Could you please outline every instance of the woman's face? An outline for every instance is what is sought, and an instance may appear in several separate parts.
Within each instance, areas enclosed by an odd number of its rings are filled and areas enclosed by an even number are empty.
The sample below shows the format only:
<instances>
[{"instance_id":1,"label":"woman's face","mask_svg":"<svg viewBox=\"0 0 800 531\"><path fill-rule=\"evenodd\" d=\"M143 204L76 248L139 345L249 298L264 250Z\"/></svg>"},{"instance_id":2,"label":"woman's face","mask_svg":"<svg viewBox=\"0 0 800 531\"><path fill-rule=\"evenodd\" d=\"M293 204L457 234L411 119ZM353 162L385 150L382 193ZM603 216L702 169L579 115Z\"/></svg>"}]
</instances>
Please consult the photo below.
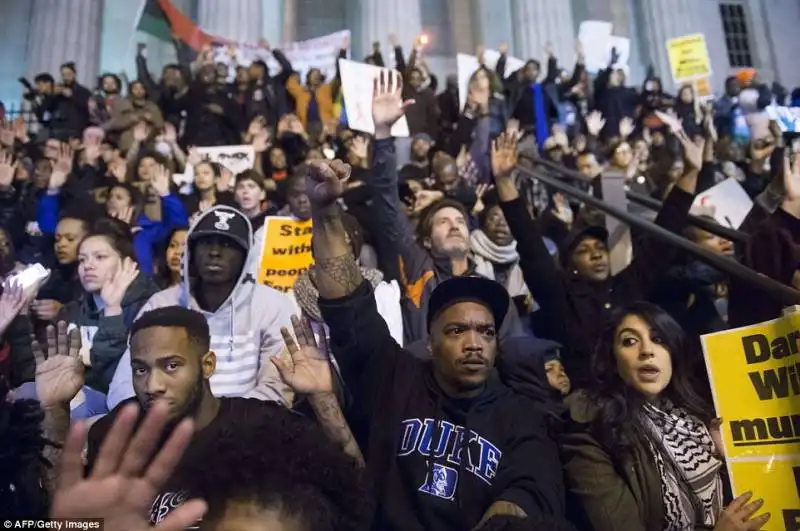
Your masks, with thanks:
<instances>
[{"instance_id":1,"label":"woman's face","mask_svg":"<svg viewBox=\"0 0 800 531\"><path fill-rule=\"evenodd\" d=\"M514 240L500 206L493 206L487 212L483 229L489 239L494 243L501 246L505 246L511 244Z\"/></svg>"},{"instance_id":2,"label":"woman's face","mask_svg":"<svg viewBox=\"0 0 800 531\"><path fill-rule=\"evenodd\" d=\"M607 280L610 274L610 258L608 248L605 242L593 237L584 237L580 242L576 244L570 255L570 262L577 275L588 279L595 282L601 282Z\"/></svg>"},{"instance_id":3,"label":"woman's face","mask_svg":"<svg viewBox=\"0 0 800 531\"><path fill-rule=\"evenodd\" d=\"M632 160L633 156L633 151L631 147L627 142L623 142L618 146L614 152L613 157L613 164L619 168L627 168L630 164Z\"/></svg>"},{"instance_id":4,"label":"woman's face","mask_svg":"<svg viewBox=\"0 0 800 531\"><path fill-rule=\"evenodd\" d=\"M689 87L684 87L680 92L679 96L681 101L686 104L691 104L694 100L693 90Z\"/></svg>"},{"instance_id":5,"label":"woman's face","mask_svg":"<svg viewBox=\"0 0 800 531\"><path fill-rule=\"evenodd\" d=\"M214 186L216 176L215 175L213 167L207 163L201 163L195 166L195 172L194 185L197 190L202 191L206 191L210 189Z\"/></svg>"},{"instance_id":6,"label":"woman's face","mask_svg":"<svg viewBox=\"0 0 800 531\"><path fill-rule=\"evenodd\" d=\"M152 178L153 171L157 163L154 158L150 157L143 157L139 162L137 174L139 179L144 182L150 182Z\"/></svg>"},{"instance_id":7,"label":"woman's face","mask_svg":"<svg viewBox=\"0 0 800 531\"><path fill-rule=\"evenodd\" d=\"M645 320L636 315L627 315L614 332L614 353L620 378L629 386L650 400L657 398L670 383L672 376L672 366L671 355L665 345L665 338L660 337Z\"/></svg>"},{"instance_id":8,"label":"woman's face","mask_svg":"<svg viewBox=\"0 0 800 531\"><path fill-rule=\"evenodd\" d=\"M111 188L106 201L106 210L109 215L120 214L127 208L131 206L132 202L131 196L128 190L122 187L117 186Z\"/></svg>"},{"instance_id":9,"label":"woman's face","mask_svg":"<svg viewBox=\"0 0 800 531\"><path fill-rule=\"evenodd\" d=\"M279 148L275 148L270 151L269 158L270 164L273 169L284 169L287 167L286 156L285 152Z\"/></svg>"},{"instance_id":10,"label":"woman's face","mask_svg":"<svg viewBox=\"0 0 800 531\"><path fill-rule=\"evenodd\" d=\"M168 245L165 258L167 266L170 272L174 274L181 274L181 262L185 248L185 246L187 235L187 231L183 230L178 230L173 233Z\"/></svg>"},{"instance_id":11,"label":"woman's face","mask_svg":"<svg viewBox=\"0 0 800 531\"><path fill-rule=\"evenodd\" d=\"M97 294L107 282L111 281L121 265L121 258L109 243L105 236L93 236L86 239L81 243L78 254L78 274L81 283L86 293Z\"/></svg>"},{"instance_id":12,"label":"woman's face","mask_svg":"<svg viewBox=\"0 0 800 531\"><path fill-rule=\"evenodd\" d=\"M70 218L63 218L58 222L55 235L54 248L55 255L59 264L64 265L75 263L78 258L78 247L81 241L86 235L85 227L83 222L79 220Z\"/></svg>"}]
</instances>

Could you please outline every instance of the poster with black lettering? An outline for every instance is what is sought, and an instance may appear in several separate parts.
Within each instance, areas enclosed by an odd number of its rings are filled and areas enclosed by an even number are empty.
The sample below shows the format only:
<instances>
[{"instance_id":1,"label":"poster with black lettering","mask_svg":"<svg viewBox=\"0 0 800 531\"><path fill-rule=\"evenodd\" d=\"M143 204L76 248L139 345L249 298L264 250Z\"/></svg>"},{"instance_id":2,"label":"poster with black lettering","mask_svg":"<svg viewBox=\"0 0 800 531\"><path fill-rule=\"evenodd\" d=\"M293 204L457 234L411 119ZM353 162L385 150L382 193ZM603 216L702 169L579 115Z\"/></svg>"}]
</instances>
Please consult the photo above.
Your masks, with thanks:
<instances>
[{"instance_id":1,"label":"poster with black lettering","mask_svg":"<svg viewBox=\"0 0 800 531\"><path fill-rule=\"evenodd\" d=\"M313 260L311 243L312 239L312 220L302 221L287 217L267 217L265 223L263 250L260 262L258 278L259 282L284 292L288 292L292 290L298 276L312 266Z\"/></svg>"},{"instance_id":2,"label":"poster with black lettering","mask_svg":"<svg viewBox=\"0 0 800 531\"><path fill-rule=\"evenodd\" d=\"M750 326L702 336L702 344L717 414L722 420L722 435L734 496L749 491L766 502L761 512L769 512L772 516L765 530L800 530L800 313L788 313L781 318Z\"/></svg>"},{"instance_id":3,"label":"poster with black lettering","mask_svg":"<svg viewBox=\"0 0 800 531\"><path fill-rule=\"evenodd\" d=\"M197 147L196 150L202 157L217 163L231 171L235 175L249 169L253 168L255 160L255 152L253 146L249 145L233 145L230 146Z\"/></svg>"}]
</instances>

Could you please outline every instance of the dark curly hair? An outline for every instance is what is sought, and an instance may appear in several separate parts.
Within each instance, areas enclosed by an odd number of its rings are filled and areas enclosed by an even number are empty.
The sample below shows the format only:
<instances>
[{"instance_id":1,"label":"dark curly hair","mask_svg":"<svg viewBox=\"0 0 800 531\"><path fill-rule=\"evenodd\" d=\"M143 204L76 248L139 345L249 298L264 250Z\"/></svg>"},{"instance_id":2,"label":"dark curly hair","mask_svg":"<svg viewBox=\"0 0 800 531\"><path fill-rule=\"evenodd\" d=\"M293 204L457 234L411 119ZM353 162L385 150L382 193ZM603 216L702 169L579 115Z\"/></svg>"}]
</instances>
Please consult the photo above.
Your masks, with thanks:
<instances>
[{"instance_id":1,"label":"dark curly hair","mask_svg":"<svg viewBox=\"0 0 800 531\"><path fill-rule=\"evenodd\" d=\"M8 401L9 382L4 378L0 378L0 457L0 516L7 518L41 518L47 515L49 500L43 484L45 468L52 465L43 457L45 449L56 445L44 437L42 427L44 413L36 400L22 400Z\"/></svg>"},{"instance_id":2,"label":"dark curly hair","mask_svg":"<svg viewBox=\"0 0 800 531\"><path fill-rule=\"evenodd\" d=\"M638 412L645 401L644 397L623 381L619 375L614 350L616 330L627 316L635 315L645 321L662 340L671 357L672 375L670 382L662 393L663 397L707 423L713 417L711 408L700 397L691 382L692 375L690 368L696 366L691 362L696 354L693 345L681 327L666 311L651 303L639 301L617 309L612 314L591 359L591 373L595 378L587 391L590 401L598 407L599 412L592 424L591 429L611 455L619 455L643 437L638 419Z\"/></svg>"},{"instance_id":3,"label":"dark curly hair","mask_svg":"<svg viewBox=\"0 0 800 531\"><path fill-rule=\"evenodd\" d=\"M253 502L266 509L276 509L283 515L296 519L310 531L346 531L363 529L371 516L370 496L362 471L340 448L328 439L316 423L296 413L276 405L264 403L256 415L248 415L247 422L230 422L190 460L193 466L180 474L191 487L191 495L204 499L209 507L203 521L212 526L223 517L227 504L232 501Z\"/></svg>"}]
</instances>

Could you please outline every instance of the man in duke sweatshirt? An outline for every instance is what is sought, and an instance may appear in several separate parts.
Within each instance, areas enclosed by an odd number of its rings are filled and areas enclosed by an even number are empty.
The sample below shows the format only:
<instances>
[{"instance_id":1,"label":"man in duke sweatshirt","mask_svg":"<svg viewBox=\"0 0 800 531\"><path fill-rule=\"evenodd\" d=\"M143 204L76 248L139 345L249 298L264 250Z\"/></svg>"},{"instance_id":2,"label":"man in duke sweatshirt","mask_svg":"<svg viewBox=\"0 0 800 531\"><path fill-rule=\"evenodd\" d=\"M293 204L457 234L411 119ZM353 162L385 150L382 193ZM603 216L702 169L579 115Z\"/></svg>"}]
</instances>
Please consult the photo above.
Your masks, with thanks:
<instances>
[{"instance_id":1,"label":"man in duke sweatshirt","mask_svg":"<svg viewBox=\"0 0 800 531\"><path fill-rule=\"evenodd\" d=\"M498 353L497 332L509 308L509 295L499 283L481 277L456 277L440 283L432 293L427 309L429 360L420 360L396 345L378 312L369 282L364 281L347 244L337 200L349 175L349 166L339 161L319 163L311 168L309 194L313 207L313 242L316 264L310 273L320 295L320 310L330 329L330 343L351 398L346 417L364 453L377 504L372 529L384 531L467 531L478 528L494 515L536 516L545 515L563 516L564 490L556 445L548 433L539 404L507 386L494 368ZM375 84L373 114L376 125L376 149L392 141L388 130L404 114L398 76L387 82L385 72Z\"/></svg>"},{"instance_id":2,"label":"man in duke sweatshirt","mask_svg":"<svg viewBox=\"0 0 800 531\"><path fill-rule=\"evenodd\" d=\"M235 396L285 402L291 395L270 359L282 351L284 345L279 328L289 326L294 309L293 302L284 294L267 286L257 284L248 267L247 260L260 260L252 252L253 232L249 220L238 210L225 206L216 206L201 215L188 232L183 262L183 282L153 295L138 315L160 307L179 305L201 312L207 319L211 333L211 348L217 354L216 370L209 380L214 396ZM134 396L129 351L123 355L111 384L108 397L108 406L111 410L124 400Z\"/></svg>"}]
</instances>

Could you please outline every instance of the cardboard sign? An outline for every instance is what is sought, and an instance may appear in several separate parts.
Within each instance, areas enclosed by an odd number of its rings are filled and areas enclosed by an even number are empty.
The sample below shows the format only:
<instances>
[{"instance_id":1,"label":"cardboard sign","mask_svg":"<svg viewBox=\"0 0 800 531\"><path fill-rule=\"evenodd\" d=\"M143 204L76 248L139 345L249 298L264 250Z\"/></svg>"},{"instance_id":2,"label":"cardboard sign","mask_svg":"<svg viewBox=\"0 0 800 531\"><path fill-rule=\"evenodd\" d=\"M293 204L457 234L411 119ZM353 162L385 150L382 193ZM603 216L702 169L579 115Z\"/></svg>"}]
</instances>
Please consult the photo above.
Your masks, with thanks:
<instances>
[{"instance_id":1,"label":"cardboard sign","mask_svg":"<svg viewBox=\"0 0 800 531\"><path fill-rule=\"evenodd\" d=\"M712 74L711 64L704 35L699 33L667 40L666 45L673 79L677 83L684 83L693 81L699 78L709 78Z\"/></svg>"},{"instance_id":2,"label":"cardboard sign","mask_svg":"<svg viewBox=\"0 0 800 531\"><path fill-rule=\"evenodd\" d=\"M763 323L702 336L703 349L717 416L722 418L722 437L734 498L749 490L765 502L758 514L769 513L773 516L767 526L770 530L796 529L800 520L800 436L798 428L798 403L800 399L796 372L800 314L796 313Z\"/></svg>"},{"instance_id":3,"label":"cardboard sign","mask_svg":"<svg viewBox=\"0 0 800 531\"><path fill-rule=\"evenodd\" d=\"M374 135L375 127L372 117L372 100L374 87L373 82L375 78L383 69L376 66L340 58L339 63L342 90L346 111L346 117L349 128ZM403 115L393 126L391 132L394 137L410 137L410 132L408 126L407 118Z\"/></svg>"},{"instance_id":4,"label":"cardboard sign","mask_svg":"<svg viewBox=\"0 0 800 531\"><path fill-rule=\"evenodd\" d=\"M291 291L299 275L310 268L313 263L312 248L312 220L302 221L287 217L266 217L265 222L264 238L258 274L258 282L284 292Z\"/></svg>"},{"instance_id":5,"label":"cardboard sign","mask_svg":"<svg viewBox=\"0 0 800 531\"><path fill-rule=\"evenodd\" d=\"M480 68L480 62L476 56L465 54L457 54L457 74L460 105L462 112L465 106L468 94L470 77ZM504 77L507 78L525 66L525 62L517 58L509 56L506 61L506 65L504 69ZM494 71L501 55L499 51L495 50L486 50L484 53L484 61L487 68Z\"/></svg>"}]
</instances>

